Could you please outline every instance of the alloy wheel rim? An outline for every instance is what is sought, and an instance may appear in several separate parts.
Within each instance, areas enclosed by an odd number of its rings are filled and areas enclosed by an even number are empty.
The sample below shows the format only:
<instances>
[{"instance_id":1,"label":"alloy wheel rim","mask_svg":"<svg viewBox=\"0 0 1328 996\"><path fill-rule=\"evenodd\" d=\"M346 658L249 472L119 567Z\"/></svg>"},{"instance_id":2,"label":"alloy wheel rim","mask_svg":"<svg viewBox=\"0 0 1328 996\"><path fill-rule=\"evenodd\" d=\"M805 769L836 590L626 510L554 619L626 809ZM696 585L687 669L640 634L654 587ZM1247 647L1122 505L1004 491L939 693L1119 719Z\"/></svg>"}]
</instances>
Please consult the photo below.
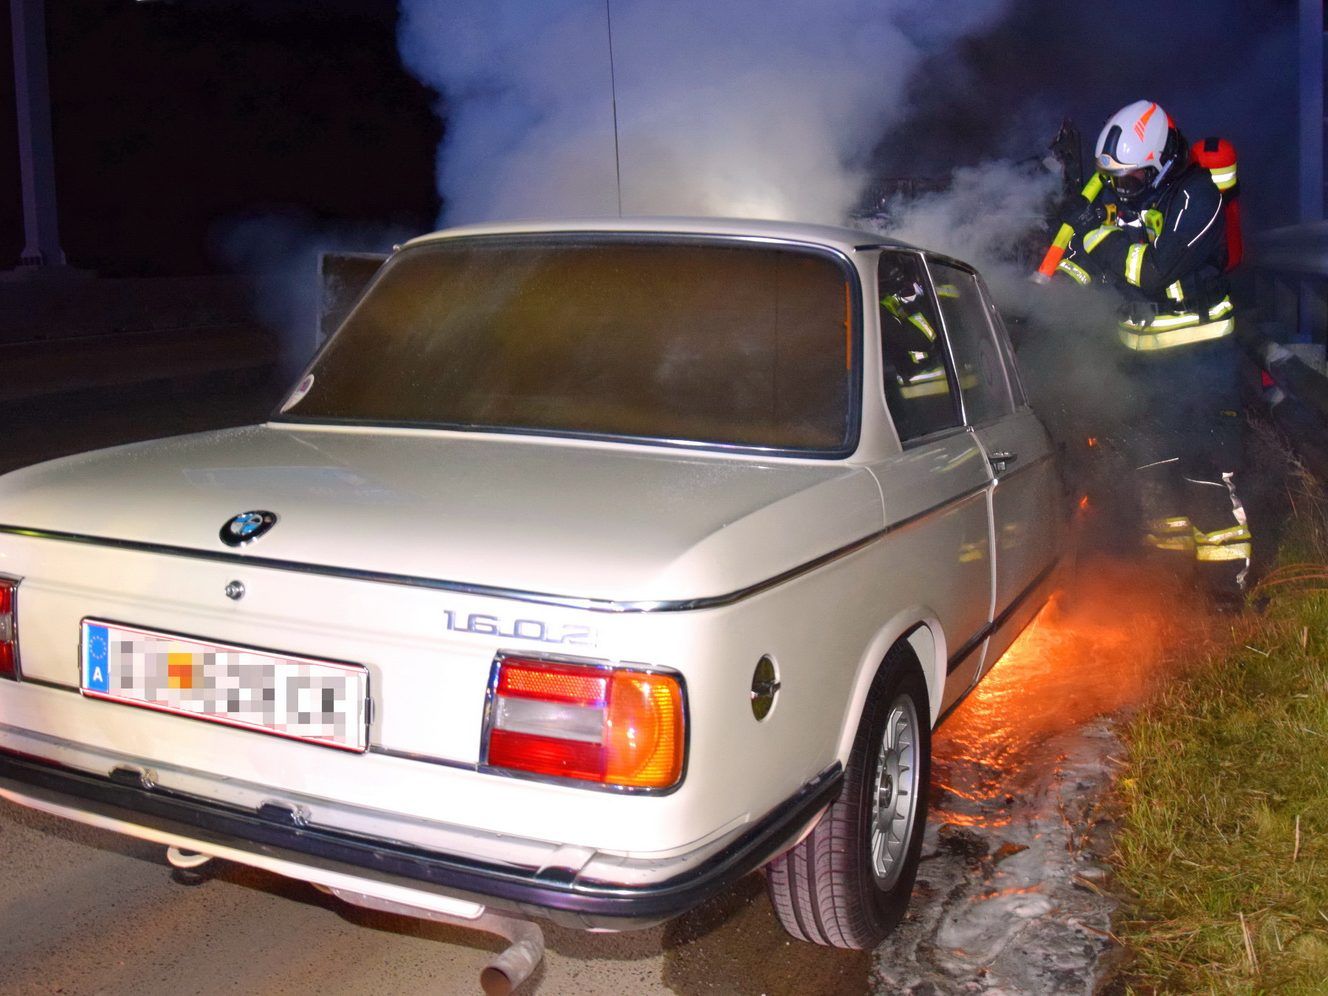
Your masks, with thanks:
<instances>
[{"instance_id":1,"label":"alloy wheel rim","mask_svg":"<svg viewBox=\"0 0 1328 996\"><path fill-rule=\"evenodd\" d=\"M919 788L919 767L917 762L918 718L912 700L901 695L890 706L875 764L870 801L872 808L870 835L870 859L876 886L883 890L891 888L898 880L905 864L906 853L913 834Z\"/></svg>"}]
</instances>

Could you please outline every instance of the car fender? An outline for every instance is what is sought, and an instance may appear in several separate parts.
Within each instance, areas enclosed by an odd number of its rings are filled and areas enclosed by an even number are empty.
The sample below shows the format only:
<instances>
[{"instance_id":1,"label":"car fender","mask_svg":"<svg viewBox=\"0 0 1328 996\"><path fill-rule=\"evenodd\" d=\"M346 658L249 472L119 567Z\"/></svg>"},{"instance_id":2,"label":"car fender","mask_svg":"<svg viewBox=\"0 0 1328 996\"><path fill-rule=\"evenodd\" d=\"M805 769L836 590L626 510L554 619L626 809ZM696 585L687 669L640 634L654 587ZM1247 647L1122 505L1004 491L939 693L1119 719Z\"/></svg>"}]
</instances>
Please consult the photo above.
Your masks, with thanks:
<instances>
[{"instance_id":1,"label":"car fender","mask_svg":"<svg viewBox=\"0 0 1328 996\"><path fill-rule=\"evenodd\" d=\"M906 639L921 665L928 692L930 720L933 725L937 718L946 680L946 644L943 630L935 613L924 607L912 607L901 611L880 627L860 658L843 721L836 755L842 763L847 763L869 690L889 651L900 639Z\"/></svg>"}]
</instances>

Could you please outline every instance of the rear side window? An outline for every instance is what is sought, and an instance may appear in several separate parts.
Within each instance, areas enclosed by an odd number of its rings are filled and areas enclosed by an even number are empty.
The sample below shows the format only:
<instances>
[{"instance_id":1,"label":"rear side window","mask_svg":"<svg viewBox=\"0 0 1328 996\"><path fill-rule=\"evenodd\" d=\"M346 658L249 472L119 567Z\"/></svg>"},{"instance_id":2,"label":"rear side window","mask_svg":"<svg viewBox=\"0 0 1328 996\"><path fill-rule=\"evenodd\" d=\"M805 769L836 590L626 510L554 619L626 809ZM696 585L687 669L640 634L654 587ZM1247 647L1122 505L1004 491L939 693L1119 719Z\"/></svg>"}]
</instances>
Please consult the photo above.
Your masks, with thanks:
<instances>
[{"instance_id":1,"label":"rear side window","mask_svg":"<svg viewBox=\"0 0 1328 996\"><path fill-rule=\"evenodd\" d=\"M938 317L925 289L926 280L918 257L911 254L883 251L878 264L878 284L886 401L901 441L906 441L959 425L960 421L951 381L946 367Z\"/></svg>"},{"instance_id":2,"label":"rear side window","mask_svg":"<svg viewBox=\"0 0 1328 996\"><path fill-rule=\"evenodd\" d=\"M1012 413L1013 405L1002 358L988 317L987 306L980 292L977 279L972 272L937 261L929 261L935 290L951 348L964 404L965 413L970 424L980 424Z\"/></svg>"}]
</instances>

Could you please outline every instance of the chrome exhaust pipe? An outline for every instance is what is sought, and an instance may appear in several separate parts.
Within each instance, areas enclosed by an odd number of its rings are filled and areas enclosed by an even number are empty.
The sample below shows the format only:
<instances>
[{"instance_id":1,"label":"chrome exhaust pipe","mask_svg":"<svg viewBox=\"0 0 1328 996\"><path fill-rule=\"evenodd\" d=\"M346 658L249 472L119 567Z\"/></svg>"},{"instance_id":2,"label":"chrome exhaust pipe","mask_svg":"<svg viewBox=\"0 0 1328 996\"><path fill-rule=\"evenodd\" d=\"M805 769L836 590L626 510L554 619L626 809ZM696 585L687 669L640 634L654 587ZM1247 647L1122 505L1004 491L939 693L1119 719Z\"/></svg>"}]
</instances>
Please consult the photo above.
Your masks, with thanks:
<instances>
[{"instance_id":1,"label":"chrome exhaust pipe","mask_svg":"<svg viewBox=\"0 0 1328 996\"><path fill-rule=\"evenodd\" d=\"M486 996L508 996L534 972L544 957L545 943L541 928L533 922L485 911L473 918L401 903L340 888L318 885L322 891L328 892L349 903L369 909L454 925L497 935L508 941L508 947L493 957L481 972L480 983Z\"/></svg>"},{"instance_id":2,"label":"chrome exhaust pipe","mask_svg":"<svg viewBox=\"0 0 1328 996\"><path fill-rule=\"evenodd\" d=\"M177 870L188 871L195 870L214 860L213 856L196 852L184 850L174 846L168 846L166 850L167 859L170 865Z\"/></svg>"},{"instance_id":3,"label":"chrome exhaust pipe","mask_svg":"<svg viewBox=\"0 0 1328 996\"><path fill-rule=\"evenodd\" d=\"M493 958L481 973L480 984L486 996L507 996L531 975L544 957L544 940L541 928L533 922L487 913L472 925L476 928L498 934L510 942L508 947Z\"/></svg>"}]
</instances>

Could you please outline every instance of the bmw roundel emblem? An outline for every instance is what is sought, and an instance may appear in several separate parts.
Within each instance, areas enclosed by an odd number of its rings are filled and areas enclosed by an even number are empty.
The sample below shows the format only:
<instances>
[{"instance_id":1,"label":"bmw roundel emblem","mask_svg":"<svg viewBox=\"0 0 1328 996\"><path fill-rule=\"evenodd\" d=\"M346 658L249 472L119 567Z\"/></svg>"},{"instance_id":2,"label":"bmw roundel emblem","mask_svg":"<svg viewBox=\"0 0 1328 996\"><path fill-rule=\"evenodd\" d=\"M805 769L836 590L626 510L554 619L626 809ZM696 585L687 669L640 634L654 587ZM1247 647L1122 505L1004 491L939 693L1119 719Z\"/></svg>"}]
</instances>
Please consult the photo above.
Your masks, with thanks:
<instances>
[{"instance_id":1,"label":"bmw roundel emblem","mask_svg":"<svg viewBox=\"0 0 1328 996\"><path fill-rule=\"evenodd\" d=\"M277 521L278 516L274 512L257 510L240 513L232 517L220 530L220 540L228 546L236 547L253 542L269 531Z\"/></svg>"}]
</instances>

